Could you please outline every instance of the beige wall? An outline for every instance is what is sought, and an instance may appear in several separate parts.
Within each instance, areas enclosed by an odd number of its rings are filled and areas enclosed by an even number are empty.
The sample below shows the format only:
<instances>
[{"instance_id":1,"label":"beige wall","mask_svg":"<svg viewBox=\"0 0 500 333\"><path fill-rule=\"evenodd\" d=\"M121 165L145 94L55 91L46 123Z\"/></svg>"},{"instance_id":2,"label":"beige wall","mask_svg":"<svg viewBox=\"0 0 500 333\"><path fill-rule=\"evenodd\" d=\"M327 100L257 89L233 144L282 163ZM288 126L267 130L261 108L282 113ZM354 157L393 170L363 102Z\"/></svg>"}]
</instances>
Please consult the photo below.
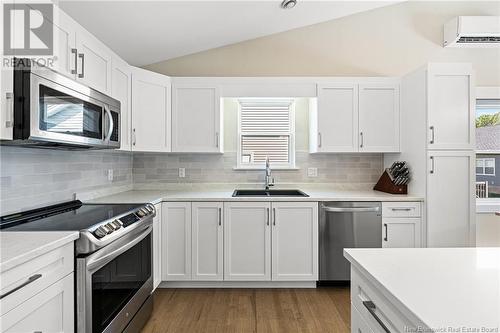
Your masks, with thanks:
<instances>
[{"instance_id":1,"label":"beige wall","mask_svg":"<svg viewBox=\"0 0 500 333\"><path fill-rule=\"evenodd\" d=\"M173 76L344 76L348 75L371 76L398 76L409 72L430 61L445 62L472 62L477 71L477 85L500 85L500 48L490 49L446 49L441 47L443 24L453 17L460 15L500 15L500 1L480 2L418 1L420 2L407 2L273 35L174 59L147 66L148 69Z\"/></svg>"}]
</instances>

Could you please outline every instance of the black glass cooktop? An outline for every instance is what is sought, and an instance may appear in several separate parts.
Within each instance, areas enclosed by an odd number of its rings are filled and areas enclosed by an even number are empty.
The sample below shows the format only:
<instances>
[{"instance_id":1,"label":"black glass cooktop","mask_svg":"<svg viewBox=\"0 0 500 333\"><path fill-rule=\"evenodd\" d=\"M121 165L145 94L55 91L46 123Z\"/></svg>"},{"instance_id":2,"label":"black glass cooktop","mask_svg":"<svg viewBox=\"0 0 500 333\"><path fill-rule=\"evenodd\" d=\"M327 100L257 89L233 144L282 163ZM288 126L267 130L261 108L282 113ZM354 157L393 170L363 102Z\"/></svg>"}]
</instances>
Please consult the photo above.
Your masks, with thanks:
<instances>
[{"instance_id":1,"label":"black glass cooktop","mask_svg":"<svg viewBox=\"0 0 500 333\"><path fill-rule=\"evenodd\" d=\"M69 202L28 211L4 216L1 217L0 228L3 231L78 231L86 229L94 225L119 215L126 213L144 204L82 204L79 200Z\"/></svg>"}]
</instances>

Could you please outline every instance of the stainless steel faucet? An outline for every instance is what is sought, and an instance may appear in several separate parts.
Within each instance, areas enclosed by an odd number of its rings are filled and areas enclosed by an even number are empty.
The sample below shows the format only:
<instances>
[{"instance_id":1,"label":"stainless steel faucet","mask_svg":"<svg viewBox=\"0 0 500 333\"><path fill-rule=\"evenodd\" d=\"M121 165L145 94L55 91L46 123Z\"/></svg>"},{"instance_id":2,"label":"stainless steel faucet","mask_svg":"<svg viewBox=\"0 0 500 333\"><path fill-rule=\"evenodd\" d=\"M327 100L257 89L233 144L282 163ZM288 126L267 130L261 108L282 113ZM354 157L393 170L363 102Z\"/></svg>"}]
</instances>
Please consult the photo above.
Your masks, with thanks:
<instances>
[{"instance_id":1,"label":"stainless steel faucet","mask_svg":"<svg viewBox=\"0 0 500 333\"><path fill-rule=\"evenodd\" d=\"M274 179L271 174L271 171L269 158L267 155L266 159L265 176L265 189L269 191L269 187L274 186Z\"/></svg>"}]
</instances>

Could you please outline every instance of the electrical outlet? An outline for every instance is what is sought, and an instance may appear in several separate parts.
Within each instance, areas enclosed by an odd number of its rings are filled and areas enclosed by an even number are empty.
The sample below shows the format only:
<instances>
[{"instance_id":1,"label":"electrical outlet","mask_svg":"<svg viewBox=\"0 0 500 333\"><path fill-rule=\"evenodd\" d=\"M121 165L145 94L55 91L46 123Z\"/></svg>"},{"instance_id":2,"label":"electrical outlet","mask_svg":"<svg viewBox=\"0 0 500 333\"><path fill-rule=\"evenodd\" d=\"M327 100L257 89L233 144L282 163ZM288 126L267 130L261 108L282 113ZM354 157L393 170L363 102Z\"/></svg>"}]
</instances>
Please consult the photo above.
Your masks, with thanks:
<instances>
[{"instance_id":1,"label":"electrical outlet","mask_svg":"<svg viewBox=\"0 0 500 333\"><path fill-rule=\"evenodd\" d=\"M178 170L178 174L179 178L185 178L185 168L179 168Z\"/></svg>"},{"instance_id":2,"label":"electrical outlet","mask_svg":"<svg viewBox=\"0 0 500 333\"><path fill-rule=\"evenodd\" d=\"M317 177L318 175L318 169L316 168L308 168L307 171L307 176L310 177Z\"/></svg>"},{"instance_id":3,"label":"electrical outlet","mask_svg":"<svg viewBox=\"0 0 500 333\"><path fill-rule=\"evenodd\" d=\"M114 177L113 173L113 169L108 169L107 178L108 176L108 181L113 181L113 175Z\"/></svg>"}]
</instances>

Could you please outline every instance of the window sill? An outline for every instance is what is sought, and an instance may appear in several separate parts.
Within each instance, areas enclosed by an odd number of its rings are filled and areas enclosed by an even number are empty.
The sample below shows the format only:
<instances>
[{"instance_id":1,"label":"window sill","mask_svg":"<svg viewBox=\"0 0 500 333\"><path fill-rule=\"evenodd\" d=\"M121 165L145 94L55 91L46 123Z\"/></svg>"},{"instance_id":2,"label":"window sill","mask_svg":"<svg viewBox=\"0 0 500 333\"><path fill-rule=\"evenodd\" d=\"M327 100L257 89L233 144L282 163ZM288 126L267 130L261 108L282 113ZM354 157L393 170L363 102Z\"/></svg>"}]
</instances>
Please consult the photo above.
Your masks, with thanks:
<instances>
[{"instance_id":1,"label":"window sill","mask_svg":"<svg viewBox=\"0 0 500 333\"><path fill-rule=\"evenodd\" d=\"M234 167L233 170L236 171L265 171L265 167ZM300 168L296 167L271 167L271 171L293 171L300 170Z\"/></svg>"},{"instance_id":2,"label":"window sill","mask_svg":"<svg viewBox=\"0 0 500 333\"><path fill-rule=\"evenodd\" d=\"M500 198L484 198L482 199L476 199L476 213L492 213L499 212L500 210Z\"/></svg>"}]
</instances>

